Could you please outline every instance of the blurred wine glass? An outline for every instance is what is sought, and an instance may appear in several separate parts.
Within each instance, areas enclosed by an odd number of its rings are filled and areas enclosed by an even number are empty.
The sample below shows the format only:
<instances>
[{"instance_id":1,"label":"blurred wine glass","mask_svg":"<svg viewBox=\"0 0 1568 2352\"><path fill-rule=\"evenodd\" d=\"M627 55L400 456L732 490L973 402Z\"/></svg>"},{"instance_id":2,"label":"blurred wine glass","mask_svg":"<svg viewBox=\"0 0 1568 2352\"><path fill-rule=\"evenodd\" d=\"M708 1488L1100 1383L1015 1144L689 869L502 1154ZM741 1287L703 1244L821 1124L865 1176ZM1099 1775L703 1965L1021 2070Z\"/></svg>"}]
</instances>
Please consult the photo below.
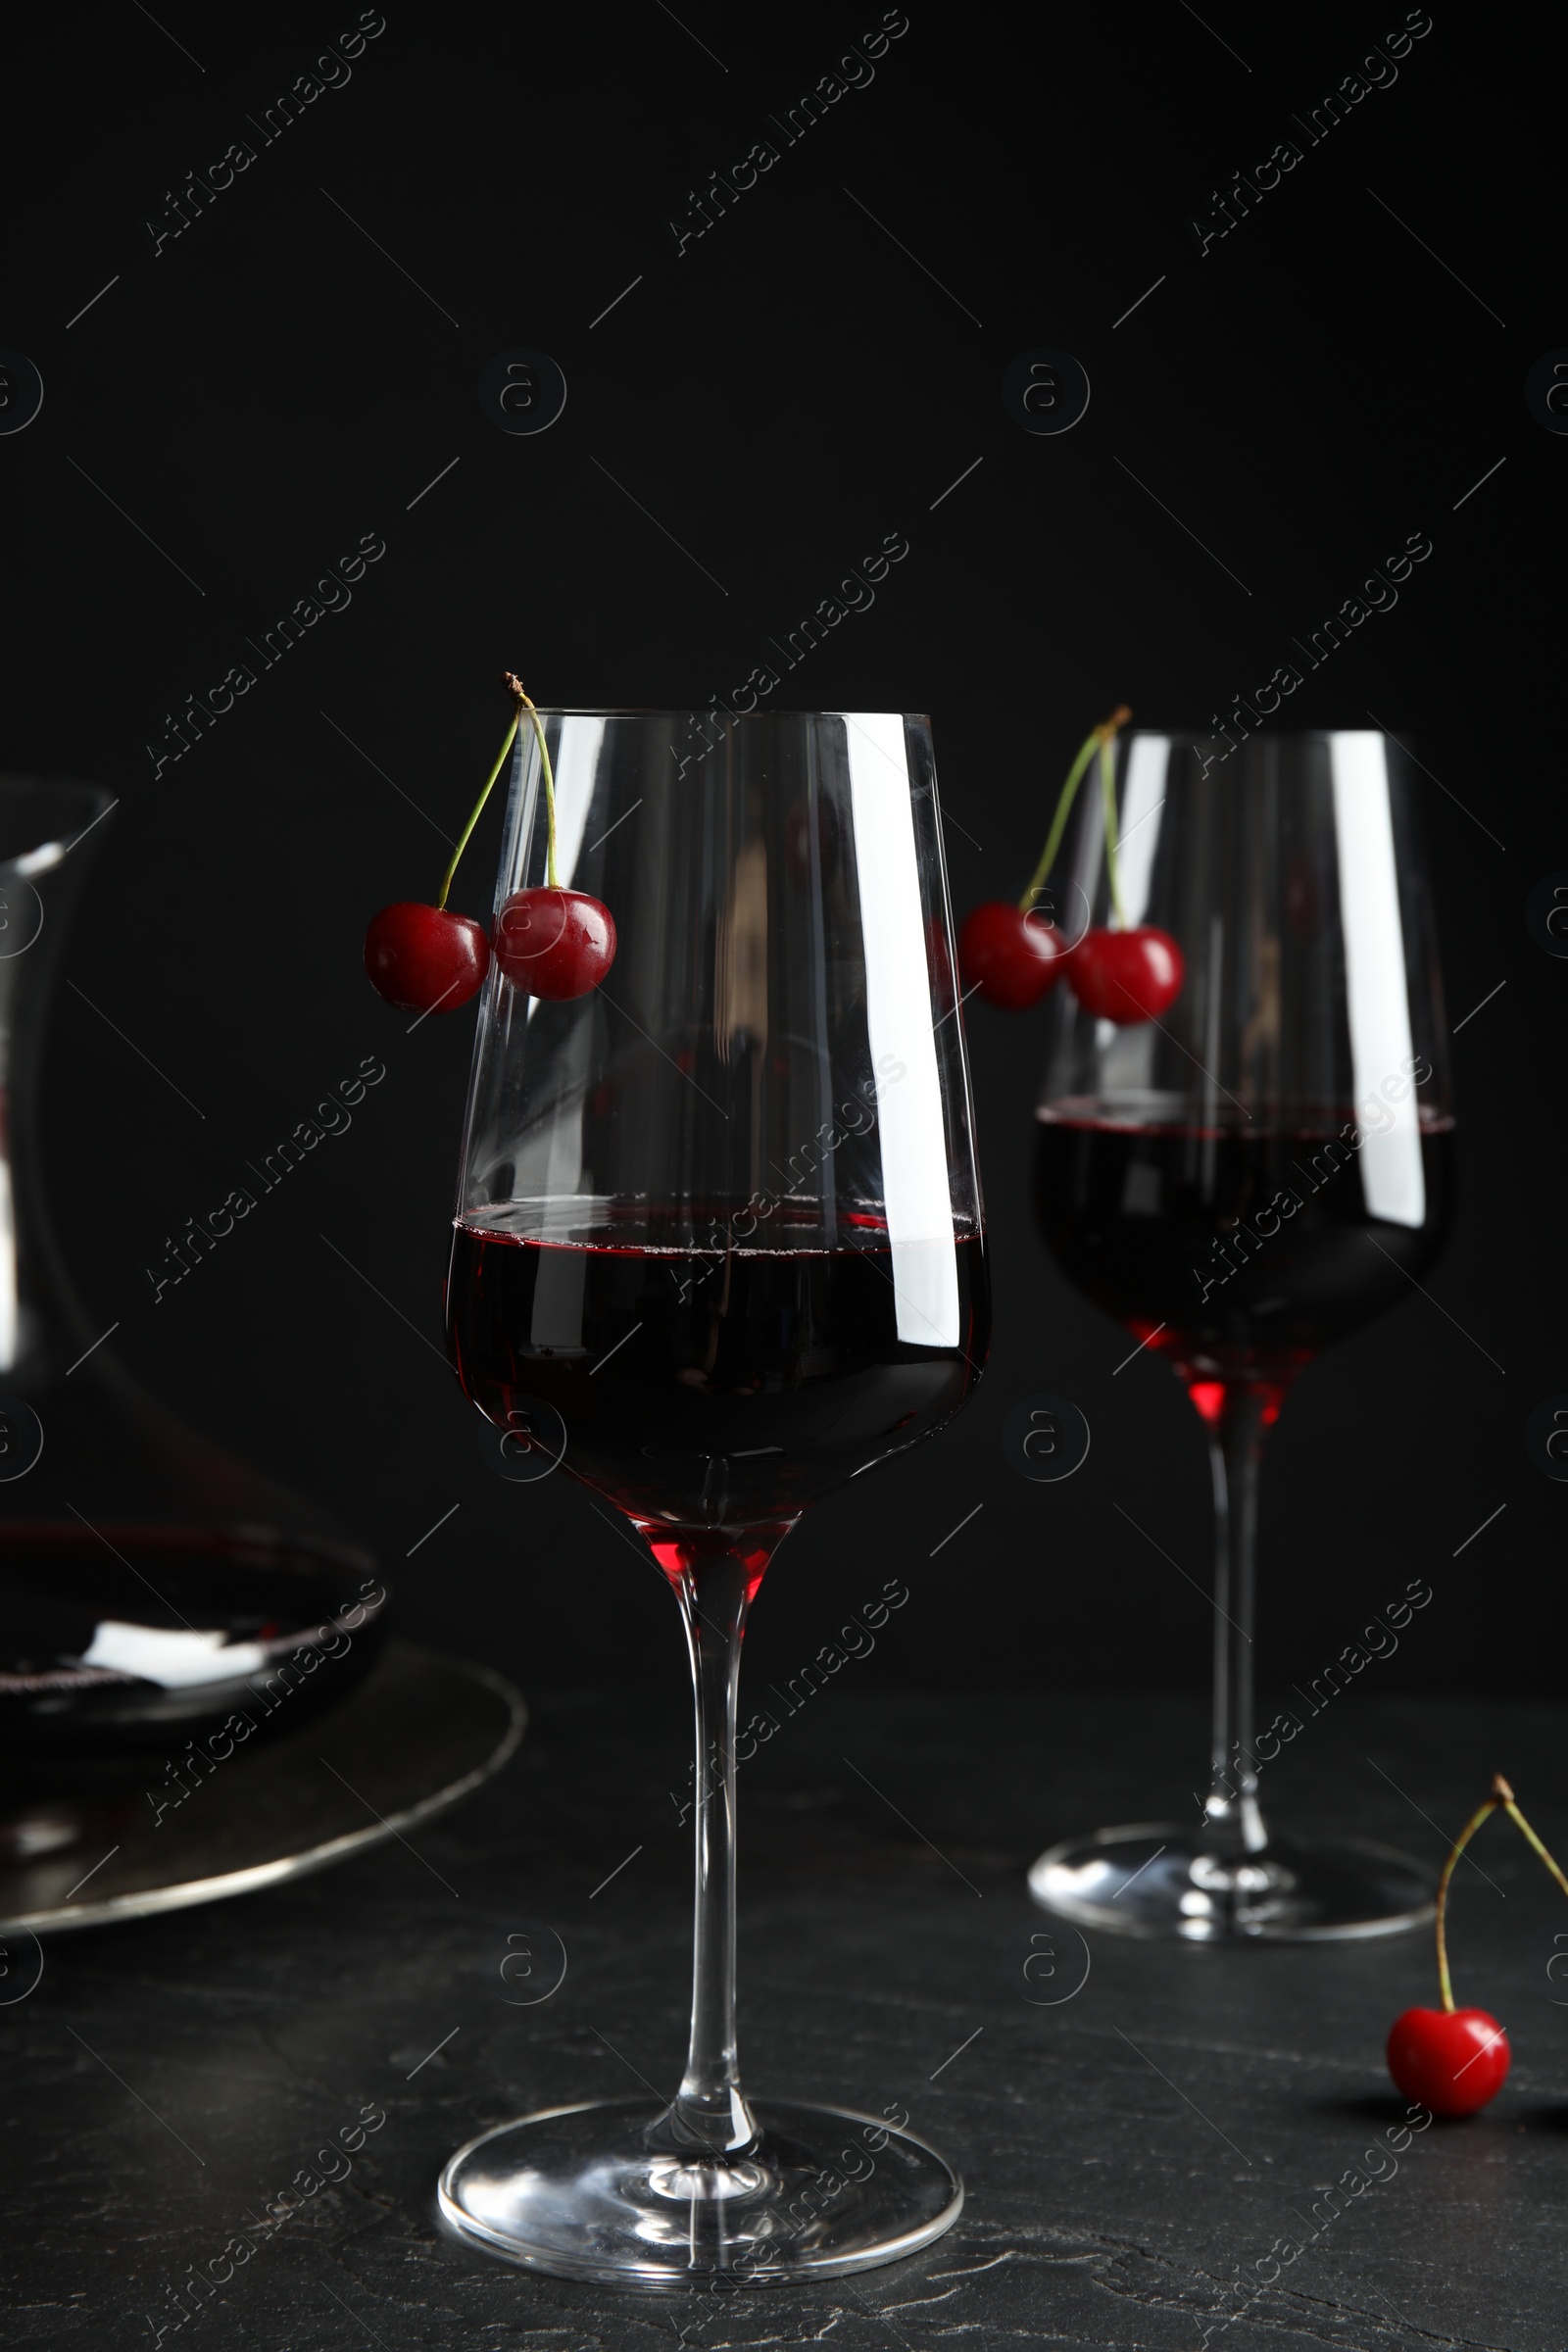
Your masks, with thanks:
<instances>
[{"instance_id":1,"label":"blurred wine glass","mask_svg":"<svg viewBox=\"0 0 1568 2352\"><path fill-rule=\"evenodd\" d=\"M1453 1127L1443 998L1430 901L1403 756L1388 736L1359 732L1258 735L1225 755L1213 739L1135 732L1116 747L1120 882L1125 924L1156 926L1175 939L1186 964L1181 994L1159 1018L1121 1025L1090 1016L1058 986L1038 1118L1036 1200L1041 1232L1067 1277L1178 1372L1209 1438L1216 1525L1211 1758L1201 1823L1136 1825L1069 1839L1039 1858L1029 1880L1037 1899L1075 1921L1125 1933L1200 1939L1359 1936L1396 1931L1429 1916L1432 1883L1415 1863L1348 1838L1283 1841L1267 1829L1257 1776L1300 1726L1287 1711L1262 1727L1253 1708L1254 1545L1262 1446L1294 1382L1321 1350L1408 1297L1438 1255L1451 1210ZM1054 892L1102 926L1112 920L1101 806L1085 793L1063 842Z\"/></svg>"}]
</instances>

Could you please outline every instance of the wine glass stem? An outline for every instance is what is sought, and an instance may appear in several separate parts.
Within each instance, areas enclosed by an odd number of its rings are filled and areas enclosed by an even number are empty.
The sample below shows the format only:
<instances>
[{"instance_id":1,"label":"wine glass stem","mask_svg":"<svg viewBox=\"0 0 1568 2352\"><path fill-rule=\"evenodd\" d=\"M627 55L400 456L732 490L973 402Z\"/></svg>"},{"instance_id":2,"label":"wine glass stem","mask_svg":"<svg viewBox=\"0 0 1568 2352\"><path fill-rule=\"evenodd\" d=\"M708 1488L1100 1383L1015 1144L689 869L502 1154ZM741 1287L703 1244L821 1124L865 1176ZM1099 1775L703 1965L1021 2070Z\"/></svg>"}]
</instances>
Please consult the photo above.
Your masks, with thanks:
<instances>
[{"instance_id":1,"label":"wine glass stem","mask_svg":"<svg viewBox=\"0 0 1568 2352\"><path fill-rule=\"evenodd\" d=\"M686 1569L677 1586L692 1666L695 1712L695 1816L696 1861L693 1994L690 2045L684 2078L668 2119L679 2138L731 2154L752 2145L758 2131L740 2086L735 2019L736 1910L736 1747L738 1685L745 1618L756 1580L755 1566L726 1553Z\"/></svg>"},{"instance_id":2,"label":"wine glass stem","mask_svg":"<svg viewBox=\"0 0 1568 2352\"><path fill-rule=\"evenodd\" d=\"M1260 1851L1268 1839L1257 1798L1258 1770L1254 1753L1254 1577L1257 1507L1267 1397L1256 1390L1237 1387L1227 1393L1222 1418L1210 1446L1215 1523L1213 1694L1210 1789L1203 1806L1213 1850L1225 1854Z\"/></svg>"}]
</instances>

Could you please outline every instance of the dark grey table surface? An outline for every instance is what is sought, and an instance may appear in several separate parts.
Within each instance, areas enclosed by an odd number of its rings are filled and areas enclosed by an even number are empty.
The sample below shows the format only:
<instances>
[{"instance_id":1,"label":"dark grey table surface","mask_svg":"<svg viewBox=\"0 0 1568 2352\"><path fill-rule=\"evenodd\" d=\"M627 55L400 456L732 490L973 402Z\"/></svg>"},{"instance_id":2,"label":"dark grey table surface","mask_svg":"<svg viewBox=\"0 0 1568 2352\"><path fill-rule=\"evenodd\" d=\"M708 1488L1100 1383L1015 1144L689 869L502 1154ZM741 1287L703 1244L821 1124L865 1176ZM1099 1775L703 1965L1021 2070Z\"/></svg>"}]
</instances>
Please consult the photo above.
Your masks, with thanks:
<instances>
[{"instance_id":1,"label":"dark grey table surface","mask_svg":"<svg viewBox=\"0 0 1568 2352\"><path fill-rule=\"evenodd\" d=\"M1402 2006L1437 2000L1428 1934L1332 1948L1172 1949L1095 1936L1088 1981L1066 2000L1084 1966L1075 1936L1029 1905L1022 1874L1036 1850L1068 1830L1192 1809L1203 1716L1199 1701L869 1694L839 1687L819 1693L742 1773L742 2046L751 2087L872 2110L895 2098L964 2172L969 2201L956 2230L916 2259L851 2280L724 2296L613 2296L521 2273L452 2242L436 2221L433 2183L446 2153L487 2125L534 2106L674 2084L682 2053L690 1923L680 1697L537 1699L524 1746L497 1782L444 1821L323 1875L230 1903L51 1940L35 1991L0 2009L7 2089L3 2342L24 2346L229 2345L297 2352L355 2347L728 2347L1151 2346L1550 2347L1568 2343L1568 2004L1548 1970L1568 1908L1509 1829L1490 1823L1456 1887L1452 1935L1458 1999L1491 2008L1511 2031L1514 2072L1491 2111L1384 2154L1402 2111L1382 2067L1382 2037ZM1356 1831L1439 1863L1445 1840L1501 1766L1547 1840L1568 1843L1568 1803L1554 1708L1344 1697L1286 1751L1265 1788L1284 1826ZM384 2116L338 2179L267 2238L255 2227L273 2200L365 2112ZM252 2258L176 2330L172 2290L248 2230ZM558 1936L567 1974L548 2001L510 2006L547 1981ZM1048 1937L1058 1976L1023 1971Z\"/></svg>"}]
</instances>

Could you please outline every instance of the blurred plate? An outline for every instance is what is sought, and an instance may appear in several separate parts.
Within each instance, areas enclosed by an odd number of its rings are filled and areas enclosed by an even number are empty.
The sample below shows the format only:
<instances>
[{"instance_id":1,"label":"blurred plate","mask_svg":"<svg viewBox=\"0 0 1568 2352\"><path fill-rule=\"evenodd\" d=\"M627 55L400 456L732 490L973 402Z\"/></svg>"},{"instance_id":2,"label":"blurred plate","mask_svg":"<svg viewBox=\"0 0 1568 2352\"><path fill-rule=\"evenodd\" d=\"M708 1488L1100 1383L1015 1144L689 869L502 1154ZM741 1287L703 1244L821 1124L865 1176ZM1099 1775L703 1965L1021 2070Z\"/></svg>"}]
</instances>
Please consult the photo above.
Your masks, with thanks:
<instances>
[{"instance_id":1,"label":"blurred plate","mask_svg":"<svg viewBox=\"0 0 1568 2352\"><path fill-rule=\"evenodd\" d=\"M220 1900L325 1867L432 1818L480 1786L508 1761L521 1738L526 1714L520 1695L502 1677L482 1666L392 1640L369 1675L329 1713L290 1734L241 1745L204 1776L189 1767L190 1794L155 1819L155 1801L170 1799L176 1788L158 1757L137 1758L70 1789L0 1809L0 1931L56 1932Z\"/></svg>"}]
</instances>

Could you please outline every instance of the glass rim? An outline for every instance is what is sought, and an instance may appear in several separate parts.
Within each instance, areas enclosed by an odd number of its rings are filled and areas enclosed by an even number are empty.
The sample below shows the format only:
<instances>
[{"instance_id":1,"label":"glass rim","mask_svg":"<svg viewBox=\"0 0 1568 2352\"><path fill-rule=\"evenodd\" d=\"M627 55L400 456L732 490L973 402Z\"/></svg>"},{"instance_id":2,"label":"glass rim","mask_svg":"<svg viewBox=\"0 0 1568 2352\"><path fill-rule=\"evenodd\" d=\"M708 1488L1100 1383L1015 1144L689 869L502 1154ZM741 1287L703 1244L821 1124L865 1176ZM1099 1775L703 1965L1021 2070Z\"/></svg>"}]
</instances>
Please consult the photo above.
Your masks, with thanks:
<instances>
[{"instance_id":1,"label":"glass rim","mask_svg":"<svg viewBox=\"0 0 1568 2352\"><path fill-rule=\"evenodd\" d=\"M1403 742L1400 734L1383 727L1275 727L1264 724L1251 728L1236 747L1244 750L1248 743L1259 741L1326 742L1348 735L1373 735L1386 742ZM1125 725L1116 738L1121 742L1143 739L1162 741L1183 749L1212 744L1225 733L1224 727L1218 722L1205 729Z\"/></svg>"},{"instance_id":2,"label":"glass rim","mask_svg":"<svg viewBox=\"0 0 1568 2352\"><path fill-rule=\"evenodd\" d=\"M655 719L692 717L733 720L737 723L765 718L799 718L811 719L858 716L890 717L931 725L930 713L921 711L794 710L771 706L745 712L714 706L681 708L547 706L534 705L540 717L563 716L613 717L632 716Z\"/></svg>"}]
</instances>

